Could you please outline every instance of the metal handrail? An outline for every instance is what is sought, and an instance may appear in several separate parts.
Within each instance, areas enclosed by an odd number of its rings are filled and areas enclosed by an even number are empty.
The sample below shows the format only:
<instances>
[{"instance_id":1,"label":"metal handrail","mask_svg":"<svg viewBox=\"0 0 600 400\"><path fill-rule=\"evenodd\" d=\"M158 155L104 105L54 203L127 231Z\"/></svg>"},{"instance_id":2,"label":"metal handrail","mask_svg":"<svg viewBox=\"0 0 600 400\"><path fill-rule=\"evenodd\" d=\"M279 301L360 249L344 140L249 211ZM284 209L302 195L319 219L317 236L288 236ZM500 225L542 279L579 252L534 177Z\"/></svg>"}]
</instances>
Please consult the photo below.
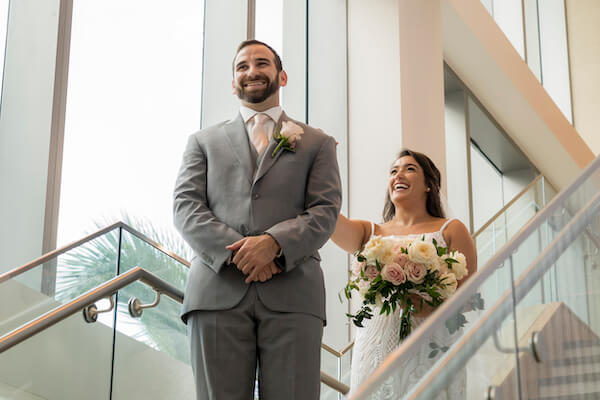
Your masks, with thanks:
<instances>
[{"instance_id":1,"label":"metal handrail","mask_svg":"<svg viewBox=\"0 0 600 400\"><path fill-rule=\"evenodd\" d=\"M454 371L462 367L474 352L486 341L488 337L496 332L498 321L502 321L513 312L513 300L515 305L525 297L551 267L555 264L556 260L585 229L589 223L590 218L600 211L600 194L597 194L565 227L517 280L514 286L514 293L509 289L483 317L474 324L473 328L454 345L446 357L433 370L429 372L427 378L416 387L412 392L409 399L424 398L433 398L441 388L443 382L435 381L435 377L444 370Z\"/></svg>"},{"instance_id":2,"label":"metal handrail","mask_svg":"<svg viewBox=\"0 0 600 400\"><path fill-rule=\"evenodd\" d=\"M136 267L107 281L106 282L74 299L68 303L58 307L38 317L16 329L0 337L0 354L24 341L38 333L60 322L83 309L87 306L112 295L122 288L136 281L140 281L150 286L156 291L169 297L178 302L183 304L184 292L140 267ZM320 376L321 382L342 394L346 394L350 391L348 386L325 373L321 371ZM116 224L101 230L105 233L120 225ZM96 236L103 234L95 232ZM324 344L322 346L330 347Z\"/></svg>"},{"instance_id":3,"label":"metal handrail","mask_svg":"<svg viewBox=\"0 0 600 400\"><path fill-rule=\"evenodd\" d=\"M342 350L338 351L337 351L331 347L324 343L322 343L321 347L328 352L333 355L337 357L341 357L345 354L353 347L354 343L354 341L350 341Z\"/></svg>"},{"instance_id":4,"label":"metal handrail","mask_svg":"<svg viewBox=\"0 0 600 400\"><path fill-rule=\"evenodd\" d=\"M423 346L438 329L443 327L446 321L462 309L472 295L476 293L484 282L495 272L498 267L516 251L523 242L527 238L558 209L571 194L577 189L594 173L600 169L600 157L596 157L584 170L567 188L554 197L550 203L531 220L508 242L475 274L448 300L441 305L431 316L392 353L388 357L358 389L350 399L354 400L363 399L374 390L388 377L391 372L401 361L404 355Z\"/></svg>"},{"instance_id":5,"label":"metal handrail","mask_svg":"<svg viewBox=\"0 0 600 400\"><path fill-rule=\"evenodd\" d=\"M499 211L493 216L480 228L473 234L473 239L474 239L504 213L517 201L522 197L533 187L542 179L544 178L543 175L538 175L537 177L512 199Z\"/></svg>"},{"instance_id":6,"label":"metal handrail","mask_svg":"<svg viewBox=\"0 0 600 400\"><path fill-rule=\"evenodd\" d=\"M184 295L182 291L140 267L136 267L118 276L111 279L91 290L79 296L68 303L60 306L38 317L16 329L0 337L0 353L5 351L57 323L80 311L85 307L113 294L122 288L136 281L140 281L148 285L166 295L176 301L182 304Z\"/></svg>"},{"instance_id":7,"label":"metal handrail","mask_svg":"<svg viewBox=\"0 0 600 400\"><path fill-rule=\"evenodd\" d=\"M97 238L117 228L123 229L168 256L189 267L191 263L180 256L168 250L163 246L130 226L121 221L115 223L90 234L82 238L55 250L51 251L32 261L22 266L16 268L0 275L0 284L30 270L55 258L60 255Z\"/></svg>"}]
</instances>

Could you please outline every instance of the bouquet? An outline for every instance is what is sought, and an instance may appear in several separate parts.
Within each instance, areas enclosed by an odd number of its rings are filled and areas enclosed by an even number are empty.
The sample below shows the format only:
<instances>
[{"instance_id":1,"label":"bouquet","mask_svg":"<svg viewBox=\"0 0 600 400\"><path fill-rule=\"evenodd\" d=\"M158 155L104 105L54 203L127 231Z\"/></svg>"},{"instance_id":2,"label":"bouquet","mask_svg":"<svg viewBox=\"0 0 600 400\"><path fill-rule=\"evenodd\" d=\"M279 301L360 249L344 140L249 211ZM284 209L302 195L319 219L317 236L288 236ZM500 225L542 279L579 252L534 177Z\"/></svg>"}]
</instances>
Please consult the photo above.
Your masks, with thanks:
<instances>
[{"instance_id":1,"label":"bouquet","mask_svg":"<svg viewBox=\"0 0 600 400\"><path fill-rule=\"evenodd\" d=\"M355 255L355 259L351 267L352 276L345 288L345 296L350 299L352 290L358 290L363 300L360 310L355 314L347 314L356 326L361 327L364 319L371 319L374 305L380 308L380 314L394 312L399 306L403 310L400 320L400 342L410 334L412 328L411 317L417 310L416 306L426 304L436 307L453 295L457 288L458 282L468 275L465 255L457 251L450 251L445 247L439 246L434 238L432 243L425 240L425 236L410 241L405 238L374 236ZM465 323L467 319L459 321L457 329Z\"/></svg>"}]
</instances>

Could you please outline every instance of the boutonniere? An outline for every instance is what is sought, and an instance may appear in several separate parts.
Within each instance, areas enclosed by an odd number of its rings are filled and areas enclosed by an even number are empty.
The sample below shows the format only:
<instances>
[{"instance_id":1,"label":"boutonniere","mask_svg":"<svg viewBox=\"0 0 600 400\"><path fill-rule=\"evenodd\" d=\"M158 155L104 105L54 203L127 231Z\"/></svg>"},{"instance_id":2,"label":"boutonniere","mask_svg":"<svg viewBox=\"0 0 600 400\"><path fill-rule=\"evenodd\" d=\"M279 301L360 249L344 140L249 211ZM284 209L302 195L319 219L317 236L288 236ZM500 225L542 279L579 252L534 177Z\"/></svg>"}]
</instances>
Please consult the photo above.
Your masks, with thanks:
<instances>
[{"instance_id":1,"label":"boutonniere","mask_svg":"<svg viewBox=\"0 0 600 400\"><path fill-rule=\"evenodd\" d=\"M288 121L284 121L281 126L278 127L274 133L273 137L278 142L277 146L272 153L272 157L275 157L279 151L284 150L295 152L295 148L297 144L297 141L301 140L301 135L304 133L302 128L296 124L292 122Z\"/></svg>"}]
</instances>

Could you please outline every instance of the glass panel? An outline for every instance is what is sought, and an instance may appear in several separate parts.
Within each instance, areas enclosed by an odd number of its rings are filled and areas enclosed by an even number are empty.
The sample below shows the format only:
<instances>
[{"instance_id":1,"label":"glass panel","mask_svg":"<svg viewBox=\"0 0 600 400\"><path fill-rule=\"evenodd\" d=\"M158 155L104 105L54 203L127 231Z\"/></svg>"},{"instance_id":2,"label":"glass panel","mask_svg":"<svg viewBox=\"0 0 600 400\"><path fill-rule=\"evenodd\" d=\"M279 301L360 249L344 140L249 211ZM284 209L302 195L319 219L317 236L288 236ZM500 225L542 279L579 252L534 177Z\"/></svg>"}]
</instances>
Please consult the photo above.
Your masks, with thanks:
<instances>
[{"instance_id":1,"label":"glass panel","mask_svg":"<svg viewBox=\"0 0 600 400\"><path fill-rule=\"evenodd\" d=\"M542 362L538 364L531 353L524 352L520 354L522 388L524 398L538 398L548 396L563 396L578 395L582 398L593 398L600 393L600 382L596 379L600 369L600 331L598 326L599 300L595 284L599 282L597 269L598 253L597 239L590 232L583 232L546 273L543 280L537 284L517 306L517 322L520 346L527 347L535 331L542 339L540 350ZM545 296L536 295L542 292Z\"/></svg>"},{"instance_id":2,"label":"glass panel","mask_svg":"<svg viewBox=\"0 0 600 400\"><path fill-rule=\"evenodd\" d=\"M584 210L595 201L593 210L598 210L600 187L600 161L596 160L593 166L596 172L582 184L573 190L543 221L539 222L536 229L518 243L518 247L495 271L514 270L517 299L523 297L515 308L514 321L511 312L511 290L508 286L502 299L495 304L493 311L480 319L481 323L456 350L455 354L437 364L421 383L415 398L429 399L452 387L460 370L467 370L466 398L481 396L481 390L494 391L494 398L517 398L515 373L520 370L520 398L545 398L549 396L595 398L600 391L597 375L600 370L600 341L597 328L598 302L596 287L599 243L600 212L584 221L589 224L524 295L520 294L533 275L523 274L540 255L548 254L549 244L566 228L572 235L562 235L563 240L572 240L575 225L569 225L576 213ZM542 362L536 363L530 342L535 342ZM519 344L518 360L513 352ZM482 287L481 293L493 292ZM509 287L511 277L505 277L506 281ZM470 380L469 368L474 371ZM496 339L493 332L498 332Z\"/></svg>"},{"instance_id":3,"label":"glass panel","mask_svg":"<svg viewBox=\"0 0 600 400\"><path fill-rule=\"evenodd\" d=\"M351 361L352 357L352 349L348 350L340 356L332 354L332 353L322 348L321 355L321 371L327 374L337 380L349 386L350 386ZM321 386L321 399L332 399L341 400L344 396L342 394L334 390L323 384ZM339 349L341 352L343 349Z\"/></svg>"},{"instance_id":4,"label":"glass panel","mask_svg":"<svg viewBox=\"0 0 600 400\"><path fill-rule=\"evenodd\" d=\"M113 332L112 325L85 323L80 311L70 317L0 354L0 399L37 400L47 399L78 400L85 399L94 400L105 400L110 398ZM106 314L111 322L114 317L114 311Z\"/></svg>"},{"instance_id":5,"label":"glass panel","mask_svg":"<svg viewBox=\"0 0 600 400\"><path fill-rule=\"evenodd\" d=\"M27 322L59 306L66 303L104 282L116 276L117 267L118 229L116 229L58 256L58 257L0 284L0 337Z\"/></svg>"},{"instance_id":6,"label":"glass panel","mask_svg":"<svg viewBox=\"0 0 600 400\"><path fill-rule=\"evenodd\" d=\"M537 212L543 208L546 204L555 194L549 191L551 188L542 176L536 179L535 184L526 191L507 208L500 214L495 217L488 226L476 232L474 237L478 254L478 263L482 266L511 238L529 221L534 217Z\"/></svg>"},{"instance_id":7,"label":"glass panel","mask_svg":"<svg viewBox=\"0 0 600 400\"><path fill-rule=\"evenodd\" d=\"M117 330L130 336L152 348L183 362L189 363L189 347L185 339L186 333L186 327L179 317L181 312L181 304L162 296L158 307L143 313L142 318L138 319L128 318L122 319L117 325ZM189 270L187 266L172 258L128 232L124 231L121 250L120 267L120 274L136 267L140 267L184 291ZM120 291L118 302L120 311L119 318L127 314L128 300L133 297L140 299L145 304L151 304L155 298L154 291L144 284L138 282L128 286Z\"/></svg>"},{"instance_id":8,"label":"glass panel","mask_svg":"<svg viewBox=\"0 0 600 400\"><path fill-rule=\"evenodd\" d=\"M115 338L115 361L112 399L195 399L195 384L190 363L190 353L185 326L179 317L182 305L165 296L161 296L158 306L143 310L141 318L132 318L128 312L127 301L133 297L140 299L143 304L151 304L155 299L154 291L144 284L137 282L119 291L117 329L118 333Z\"/></svg>"},{"instance_id":9,"label":"glass panel","mask_svg":"<svg viewBox=\"0 0 600 400\"><path fill-rule=\"evenodd\" d=\"M455 363L451 369L445 368L435 376L437 381L434 394L445 393L448 398L458 398L466 392L468 398L480 398L482 393L489 386L499 382L505 390L516 391L516 372L506 372L500 366L508 360L515 361L514 350L511 346L514 329L510 290L510 265L496 269L494 273L461 308L461 312L456 314L440 325L436 332L425 340L418 348L409 348L396 362L390 375L374 392L363 398L370 399L395 398L404 398L427 374L433 368L448 361L448 356L460 339L469 334L469 349L459 348L459 356L452 359ZM491 310L495 307L501 307L504 313L501 317L489 320ZM487 330L473 333L473 327L486 321ZM501 352L494 344L494 334L503 345ZM497 282L505 282L503 290L496 289ZM417 326L413 334L417 333L421 322L415 320L412 324ZM435 398L431 392L419 398L428 399ZM492 286L496 290L488 290Z\"/></svg>"}]
</instances>

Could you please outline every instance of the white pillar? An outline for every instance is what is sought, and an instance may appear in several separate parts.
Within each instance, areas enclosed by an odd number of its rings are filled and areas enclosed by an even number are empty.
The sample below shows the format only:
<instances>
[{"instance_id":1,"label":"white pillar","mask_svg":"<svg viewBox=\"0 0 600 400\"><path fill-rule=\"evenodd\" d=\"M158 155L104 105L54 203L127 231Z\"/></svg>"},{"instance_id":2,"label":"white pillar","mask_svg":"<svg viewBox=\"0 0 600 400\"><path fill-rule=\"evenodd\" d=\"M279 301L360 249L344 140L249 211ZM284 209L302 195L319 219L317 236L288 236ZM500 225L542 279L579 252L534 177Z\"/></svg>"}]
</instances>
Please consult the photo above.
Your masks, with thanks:
<instances>
[{"instance_id":1,"label":"white pillar","mask_svg":"<svg viewBox=\"0 0 600 400\"><path fill-rule=\"evenodd\" d=\"M52 120L59 11L59 1L46 1L25 0L11 2L9 15L0 119L0 222L0 273L26 263L40 256L42 252L46 209L47 184Z\"/></svg>"},{"instance_id":2,"label":"white pillar","mask_svg":"<svg viewBox=\"0 0 600 400\"><path fill-rule=\"evenodd\" d=\"M400 88L402 131L402 146L424 153L432 159L442 174L442 189L444 193L446 186L446 159L444 121L445 117L444 102L443 56L441 0L420 1L408 0L398 0L399 30Z\"/></svg>"}]
</instances>

